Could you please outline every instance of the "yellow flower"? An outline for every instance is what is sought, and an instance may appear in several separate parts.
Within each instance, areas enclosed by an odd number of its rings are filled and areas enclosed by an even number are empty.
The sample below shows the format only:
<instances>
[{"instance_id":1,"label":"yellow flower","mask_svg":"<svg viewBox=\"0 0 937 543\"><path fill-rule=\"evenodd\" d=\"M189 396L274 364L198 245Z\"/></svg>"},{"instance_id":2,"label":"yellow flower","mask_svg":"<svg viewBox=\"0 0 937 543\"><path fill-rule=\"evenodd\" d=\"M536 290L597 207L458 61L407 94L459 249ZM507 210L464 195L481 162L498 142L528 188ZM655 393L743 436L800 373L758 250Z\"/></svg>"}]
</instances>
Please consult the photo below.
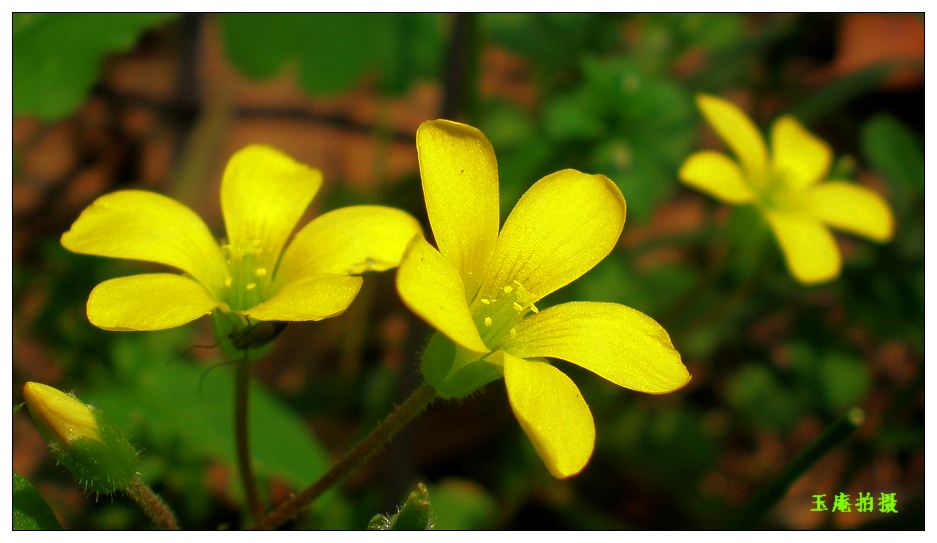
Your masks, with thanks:
<instances>
[{"instance_id":1,"label":"yellow flower","mask_svg":"<svg viewBox=\"0 0 937 543\"><path fill-rule=\"evenodd\" d=\"M606 177L565 169L542 178L524 194L499 232L499 196L496 158L489 142L478 129L448 120L424 122L417 132L417 149L428 217L439 251L421 238L413 239L398 269L397 288L405 305L439 331L423 355L423 375L442 397L460 397L503 375L511 407L550 472L557 477L573 476L585 466L593 450L595 433L591 412L572 380L542 358L558 358L579 365L618 385L647 393L666 393L681 387L691 378L664 329L648 316L619 304L583 302L567 303L541 310L535 305L540 299L583 275L612 250L623 228L626 206L619 189Z\"/></svg>"},{"instance_id":2,"label":"yellow flower","mask_svg":"<svg viewBox=\"0 0 937 543\"><path fill-rule=\"evenodd\" d=\"M719 151L702 151L691 155L680 168L679 177L684 183L727 203L755 205L763 215L777 239L791 273L803 284L814 284L834 279L840 273L841 257L829 226L882 243L890 240L894 230L892 212L882 197L865 187L843 180L825 180L832 162L832 152L827 144L809 132L793 117L785 115L776 120L771 129L771 155L754 123L736 106L717 97L702 94L697 97L698 105L708 123L738 158L738 163Z\"/></svg>"},{"instance_id":3,"label":"yellow flower","mask_svg":"<svg viewBox=\"0 0 937 543\"><path fill-rule=\"evenodd\" d=\"M351 304L363 281L356 275L371 270L382 271L396 266L410 238L422 232L416 220L403 211L379 206L352 206L331 211L306 224L287 246L288 238L321 185L322 174L271 147L251 145L235 153L226 165L221 186L221 203L228 239L219 245L203 221L191 209L166 196L139 190L120 191L102 196L85 209L60 242L67 249L79 253L152 262L175 267L185 273L149 273L108 280L96 286L88 297L87 316L95 326L110 330L159 330L183 325L217 309L240 316L243 323L254 321L314 321L338 315Z\"/></svg>"}]
</instances>

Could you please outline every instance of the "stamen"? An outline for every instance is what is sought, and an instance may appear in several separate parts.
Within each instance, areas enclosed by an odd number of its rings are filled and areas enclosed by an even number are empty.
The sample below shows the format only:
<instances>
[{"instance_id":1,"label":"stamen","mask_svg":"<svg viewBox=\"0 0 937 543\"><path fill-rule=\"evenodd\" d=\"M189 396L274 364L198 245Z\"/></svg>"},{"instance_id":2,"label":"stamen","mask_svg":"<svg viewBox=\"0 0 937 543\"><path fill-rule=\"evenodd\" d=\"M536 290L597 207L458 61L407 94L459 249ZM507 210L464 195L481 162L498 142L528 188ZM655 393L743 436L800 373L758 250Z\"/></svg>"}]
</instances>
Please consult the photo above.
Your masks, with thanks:
<instances>
[{"instance_id":1,"label":"stamen","mask_svg":"<svg viewBox=\"0 0 937 543\"><path fill-rule=\"evenodd\" d=\"M233 279L230 275L225 277L224 282L225 287L226 287L230 288L233 283Z\"/></svg>"},{"instance_id":2,"label":"stamen","mask_svg":"<svg viewBox=\"0 0 937 543\"><path fill-rule=\"evenodd\" d=\"M482 298L481 297L480 302L485 305L490 305L491 303L492 302L488 299L486 298Z\"/></svg>"},{"instance_id":3,"label":"stamen","mask_svg":"<svg viewBox=\"0 0 937 543\"><path fill-rule=\"evenodd\" d=\"M493 322L491 317L485 317L484 320L484 325L487 327L491 327Z\"/></svg>"},{"instance_id":4,"label":"stamen","mask_svg":"<svg viewBox=\"0 0 937 543\"><path fill-rule=\"evenodd\" d=\"M267 272L266 268L262 267L258 267L255 271L255 275L259 278L261 278L265 276Z\"/></svg>"}]
</instances>

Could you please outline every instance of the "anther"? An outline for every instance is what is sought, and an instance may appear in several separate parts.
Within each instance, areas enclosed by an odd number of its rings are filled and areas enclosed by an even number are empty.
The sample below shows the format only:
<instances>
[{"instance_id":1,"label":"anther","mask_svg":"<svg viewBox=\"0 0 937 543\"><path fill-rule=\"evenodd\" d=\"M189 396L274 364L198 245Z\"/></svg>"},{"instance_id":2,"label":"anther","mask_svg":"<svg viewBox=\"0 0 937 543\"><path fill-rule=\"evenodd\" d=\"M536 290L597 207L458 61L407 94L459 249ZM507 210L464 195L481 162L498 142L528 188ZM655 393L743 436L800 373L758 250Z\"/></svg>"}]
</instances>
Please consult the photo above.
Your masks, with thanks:
<instances>
[{"instance_id":1,"label":"anther","mask_svg":"<svg viewBox=\"0 0 937 543\"><path fill-rule=\"evenodd\" d=\"M493 322L491 317L485 317L484 321L484 325L487 327L491 327Z\"/></svg>"},{"instance_id":2,"label":"anther","mask_svg":"<svg viewBox=\"0 0 937 543\"><path fill-rule=\"evenodd\" d=\"M257 287L256 283L250 283L246 285L246 290L252 290Z\"/></svg>"},{"instance_id":3,"label":"anther","mask_svg":"<svg viewBox=\"0 0 937 543\"><path fill-rule=\"evenodd\" d=\"M513 287L511 286L505 286L504 288L503 286L503 291L505 294L509 294L513 291Z\"/></svg>"},{"instance_id":4,"label":"anther","mask_svg":"<svg viewBox=\"0 0 937 543\"><path fill-rule=\"evenodd\" d=\"M233 283L233 280L231 276L226 276L224 280L225 287L231 287Z\"/></svg>"},{"instance_id":5,"label":"anther","mask_svg":"<svg viewBox=\"0 0 937 543\"><path fill-rule=\"evenodd\" d=\"M523 311L524 308L516 301L514 302L513 302L512 306L515 311L519 312Z\"/></svg>"},{"instance_id":6,"label":"anther","mask_svg":"<svg viewBox=\"0 0 937 543\"><path fill-rule=\"evenodd\" d=\"M255 269L255 275L259 278L261 278L265 276L267 272L266 268L262 267L258 267L260 268Z\"/></svg>"},{"instance_id":7,"label":"anther","mask_svg":"<svg viewBox=\"0 0 937 543\"><path fill-rule=\"evenodd\" d=\"M490 305L491 301L489 299L485 298L481 298L480 301L482 304L486 305Z\"/></svg>"}]
</instances>

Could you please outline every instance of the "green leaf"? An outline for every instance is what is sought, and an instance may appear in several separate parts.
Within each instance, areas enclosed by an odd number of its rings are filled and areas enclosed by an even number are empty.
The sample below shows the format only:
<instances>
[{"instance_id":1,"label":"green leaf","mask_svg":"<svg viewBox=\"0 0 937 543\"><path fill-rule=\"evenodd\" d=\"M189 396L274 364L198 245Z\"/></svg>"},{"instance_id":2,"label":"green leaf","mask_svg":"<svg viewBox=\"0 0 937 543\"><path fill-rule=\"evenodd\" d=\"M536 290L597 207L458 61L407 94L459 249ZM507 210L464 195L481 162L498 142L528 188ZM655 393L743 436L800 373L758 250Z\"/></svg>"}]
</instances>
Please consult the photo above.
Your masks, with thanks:
<instances>
[{"instance_id":1,"label":"green leaf","mask_svg":"<svg viewBox=\"0 0 937 543\"><path fill-rule=\"evenodd\" d=\"M119 13L21 13L13 16L13 115L34 115L43 120L51 121L67 116L77 109L98 77L105 54L128 51L144 31L173 18L175 14Z\"/></svg>"},{"instance_id":2,"label":"green leaf","mask_svg":"<svg viewBox=\"0 0 937 543\"><path fill-rule=\"evenodd\" d=\"M871 382L870 372L866 365L861 359L842 352L834 351L828 353L820 360L821 366L819 375L824 394L823 398L828 406L834 411L856 404L862 401L869 389Z\"/></svg>"},{"instance_id":3,"label":"green leaf","mask_svg":"<svg viewBox=\"0 0 937 543\"><path fill-rule=\"evenodd\" d=\"M61 528L53 512L49 506L28 480L13 471L13 530L60 530Z\"/></svg>"},{"instance_id":4,"label":"green leaf","mask_svg":"<svg viewBox=\"0 0 937 543\"><path fill-rule=\"evenodd\" d=\"M376 514L369 523L368 530L429 530L434 528L431 517L430 496L427 487L422 483L418 483L396 514Z\"/></svg>"},{"instance_id":5,"label":"green leaf","mask_svg":"<svg viewBox=\"0 0 937 543\"><path fill-rule=\"evenodd\" d=\"M490 529L495 520L498 510L497 503L483 488L472 482L466 480L448 479L431 486L430 491L433 497L433 515L436 521L435 528L442 530L471 530Z\"/></svg>"},{"instance_id":6,"label":"green leaf","mask_svg":"<svg viewBox=\"0 0 937 543\"><path fill-rule=\"evenodd\" d=\"M286 63L293 63L298 71L298 82L309 94L336 94L359 82L366 70L376 68L382 88L389 92L401 92L407 89L414 79L434 73L439 60L440 35L437 15L421 14L327 13L309 14L245 13L226 13L221 16L222 37L228 57L247 76L256 79L266 79L277 75Z\"/></svg>"},{"instance_id":7,"label":"green leaf","mask_svg":"<svg viewBox=\"0 0 937 543\"><path fill-rule=\"evenodd\" d=\"M863 125L861 133L861 141L864 155L873 168L883 175L889 183L902 186L915 192L924 192L924 156L922 146L913 132L899 120L887 114L878 114Z\"/></svg>"},{"instance_id":8,"label":"green leaf","mask_svg":"<svg viewBox=\"0 0 937 543\"><path fill-rule=\"evenodd\" d=\"M236 464L233 430L233 372L230 366L209 371L188 361L179 361L176 354L182 351L178 336L164 332L137 336L123 336L116 339L112 352L114 373L85 394L88 400L109 414L112 422L128 434L146 438L160 449L186 452L202 459L220 459L233 468ZM304 421L254 380L250 390L250 442L255 471L260 477L279 477L295 488L304 486L328 469L329 459L325 450L313 437Z\"/></svg>"},{"instance_id":9,"label":"green leaf","mask_svg":"<svg viewBox=\"0 0 937 543\"><path fill-rule=\"evenodd\" d=\"M742 368L729 379L727 394L728 401L747 421L756 426L768 426L783 430L791 428L799 417L802 409L797 397L777 380L769 368L759 364L750 364Z\"/></svg>"}]
</instances>

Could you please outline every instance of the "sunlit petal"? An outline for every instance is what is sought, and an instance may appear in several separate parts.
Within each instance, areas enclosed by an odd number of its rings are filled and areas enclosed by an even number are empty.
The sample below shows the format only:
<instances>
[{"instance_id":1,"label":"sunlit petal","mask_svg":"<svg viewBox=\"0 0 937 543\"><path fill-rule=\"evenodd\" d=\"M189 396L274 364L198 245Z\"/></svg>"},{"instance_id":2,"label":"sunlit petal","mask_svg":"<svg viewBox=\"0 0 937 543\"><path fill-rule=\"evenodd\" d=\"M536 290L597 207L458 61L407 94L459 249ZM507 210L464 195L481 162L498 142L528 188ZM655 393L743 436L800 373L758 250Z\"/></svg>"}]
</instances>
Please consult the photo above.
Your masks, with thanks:
<instances>
[{"instance_id":1,"label":"sunlit petal","mask_svg":"<svg viewBox=\"0 0 937 543\"><path fill-rule=\"evenodd\" d=\"M168 329L183 325L210 313L217 305L202 285L193 280L178 274L158 273L135 275L108 280L96 286L90 294L87 304L87 314L90 322L99 328L115 331L147 331Z\"/></svg>"},{"instance_id":2,"label":"sunlit petal","mask_svg":"<svg viewBox=\"0 0 937 543\"><path fill-rule=\"evenodd\" d=\"M487 261L495 245L499 226L499 196L497 163L491 144L479 130L470 126L445 120L423 122L417 131L416 140L423 189L429 221L439 250L459 272L470 298L479 286Z\"/></svg>"},{"instance_id":3,"label":"sunlit petal","mask_svg":"<svg viewBox=\"0 0 937 543\"><path fill-rule=\"evenodd\" d=\"M812 212L829 226L880 242L887 242L892 238L894 231L894 217L886 201L877 193L863 186L843 181L830 181L811 187L805 194L806 201Z\"/></svg>"},{"instance_id":4,"label":"sunlit petal","mask_svg":"<svg viewBox=\"0 0 937 543\"><path fill-rule=\"evenodd\" d=\"M750 177L760 178L767 168L767 153L764 141L758 129L748 116L740 109L729 101L708 94L698 94L697 103L708 123L726 144L736 155Z\"/></svg>"},{"instance_id":5,"label":"sunlit petal","mask_svg":"<svg viewBox=\"0 0 937 543\"><path fill-rule=\"evenodd\" d=\"M398 269L396 282L399 295L404 303L415 313L440 332L457 344L470 351L478 353L485 353L489 350L480 337L465 299L464 288L460 275L447 259L420 237L416 237L409 246Z\"/></svg>"},{"instance_id":6,"label":"sunlit petal","mask_svg":"<svg viewBox=\"0 0 937 543\"><path fill-rule=\"evenodd\" d=\"M303 275L326 273L351 275L372 271L383 271L398 265L403 253L413 236L423 234L419 224L411 215L400 210L381 206L352 206L338 209L324 214L314 219L301 230L287 248L279 265L276 278L277 284L283 284Z\"/></svg>"},{"instance_id":7,"label":"sunlit petal","mask_svg":"<svg viewBox=\"0 0 937 543\"><path fill-rule=\"evenodd\" d=\"M228 239L232 252L237 255L256 255L256 265L267 270L272 270L288 237L321 185L322 177L320 172L296 161L285 154L271 147L259 145L251 145L235 153L228 162L224 172L221 191L221 200Z\"/></svg>"},{"instance_id":8,"label":"sunlit petal","mask_svg":"<svg viewBox=\"0 0 937 543\"><path fill-rule=\"evenodd\" d=\"M361 277L331 274L321 274L302 277L284 285L268 300L244 312L248 317L263 321L315 321L336 316L345 311L352 302L360 289L362 282Z\"/></svg>"},{"instance_id":9,"label":"sunlit petal","mask_svg":"<svg viewBox=\"0 0 937 543\"><path fill-rule=\"evenodd\" d=\"M791 116L782 116L776 120L772 127L771 135L772 159L775 175L779 175L789 187L804 188L821 180L829 170L832 159L832 151L826 143L812 134Z\"/></svg>"},{"instance_id":10,"label":"sunlit petal","mask_svg":"<svg viewBox=\"0 0 937 543\"><path fill-rule=\"evenodd\" d=\"M190 274L212 292L219 292L225 276L224 261L219 247L208 228L197 214L183 204L160 194L137 190L124 190L101 196L85 209L69 230L62 235L61 242L66 249L78 253L159 263L175 267Z\"/></svg>"},{"instance_id":11,"label":"sunlit petal","mask_svg":"<svg viewBox=\"0 0 937 543\"><path fill-rule=\"evenodd\" d=\"M550 307L526 318L516 327L516 335L501 348L521 358L546 357L559 358L581 366L622 387L649 393L667 393L682 387L690 380L690 375L681 360L680 354L674 348L666 331L655 321L643 313L619 304L594 302L573 302Z\"/></svg>"},{"instance_id":12,"label":"sunlit petal","mask_svg":"<svg viewBox=\"0 0 937 543\"><path fill-rule=\"evenodd\" d=\"M755 195L745 179L737 164L727 156L721 153L710 151L703 151L692 154L682 165L679 174L680 180L687 185L728 203L747 203L755 200Z\"/></svg>"},{"instance_id":13,"label":"sunlit petal","mask_svg":"<svg viewBox=\"0 0 937 543\"><path fill-rule=\"evenodd\" d=\"M805 215L795 215L766 211L766 217L778 241L788 267L797 280L805 284L815 284L830 280L838 276L841 268L841 257L833 235L819 220Z\"/></svg>"},{"instance_id":14,"label":"sunlit petal","mask_svg":"<svg viewBox=\"0 0 937 543\"><path fill-rule=\"evenodd\" d=\"M565 478L576 474L584 468L592 454L595 440L594 422L588 406L574 383L562 372L545 362L533 360L526 360L499 351L491 356L503 363L505 384L512 410L551 474L558 478Z\"/></svg>"},{"instance_id":15,"label":"sunlit petal","mask_svg":"<svg viewBox=\"0 0 937 543\"><path fill-rule=\"evenodd\" d=\"M506 221L502 230L481 291L484 296L494 297L497 290L518 281L537 300L578 278L604 258L616 244L625 222L626 208L625 200L617 186L605 176L587 174L568 168L546 176L533 185L522 197Z\"/></svg>"}]
</instances>

